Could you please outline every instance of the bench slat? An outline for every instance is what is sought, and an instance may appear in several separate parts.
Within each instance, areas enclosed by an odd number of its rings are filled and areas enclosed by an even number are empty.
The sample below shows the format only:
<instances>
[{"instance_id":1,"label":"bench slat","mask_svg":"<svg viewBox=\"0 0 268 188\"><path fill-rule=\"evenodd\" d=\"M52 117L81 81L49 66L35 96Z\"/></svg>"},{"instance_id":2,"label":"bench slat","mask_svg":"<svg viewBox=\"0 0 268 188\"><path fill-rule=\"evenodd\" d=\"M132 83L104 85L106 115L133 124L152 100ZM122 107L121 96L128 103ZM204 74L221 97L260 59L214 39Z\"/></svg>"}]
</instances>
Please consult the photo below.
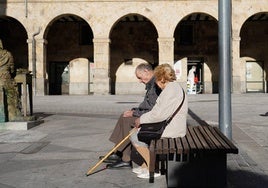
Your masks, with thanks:
<instances>
[{"instance_id":1,"label":"bench slat","mask_svg":"<svg viewBox=\"0 0 268 188\"><path fill-rule=\"evenodd\" d=\"M163 152L164 154L168 154L169 152L169 147L168 138L164 138L162 139L163 143L162 141Z\"/></svg>"},{"instance_id":2,"label":"bench slat","mask_svg":"<svg viewBox=\"0 0 268 188\"><path fill-rule=\"evenodd\" d=\"M181 142L181 138L175 138L175 142L177 150L177 151L178 154L182 154L183 152L183 147Z\"/></svg>"},{"instance_id":3,"label":"bench slat","mask_svg":"<svg viewBox=\"0 0 268 188\"><path fill-rule=\"evenodd\" d=\"M214 127L209 127L210 130L218 141L222 144L224 148L224 152L229 153L238 153L238 149L231 141L230 142L228 138L223 135L223 133L218 129L220 128Z\"/></svg>"},{"instance_id":4,"label":"bench slat","mask_svg":"<svg viewBox=\"0 0 268 188\"><path fill-rule=\"evenodd\" d=\"M193 126L188 126L188 128L189 136L190 134L193 139L197 150L198 149L203 149L203 147L199 141L199 139L198 139L196 134L193 128Z\"/></svg>"},{"instance_id":5,"label":"bench slat","mask_svg":"<svg viewBox=\"0 0 268 188\"><path fill-rule=\"evenodd\" d=\"M158 149L154 146L156 146L156 140L152 140L150 144L149 149L151 151L155 151L157 153L156 149Z\"/></svg>"},{"instance_id":6,"label":"bench slat","mask_svg":"<svg viewBox=\"0 0 268 188\"><path fill-rule=\"evenodd\" d=\"M210 136L209 135L205 130L205 127L207 126L203 126L201 127L200 125L199 129L201 133L205 139L211 150L213 150L217 149L217 147L214 143Z\"/></svg>"},{"instance_id":7,"label":"bench slat","mask_svg":"<svg viewBox=\"0 0 268 188\"><path fill-rule=\"evenodd\" d=\"M173 139L168 139L169 143L169 149L170 153L176 153L175 140Z\"/></svg>"},{"instance_id":8,"label":"bench slat","mask_svg":"<svg viewBox=\"0 0 268 188\"><path fill-rule=\"evenodd\" d=\"M202 134L199 129L197 125L196 127L193 127L194 131L196 134L203 147L202 149L201 147L200 150L202 150L203 148L206 149L206 150L210 149L210 148Z\"/></svg>"},{"instance_id":9,"label":"bench slat","mask_svg":"<svg viewBox=\"0 0 268 188\"><path fill-rule=\"evenodd\" d=\"M230 152L237 154L238 154L238 149L225 135L217 128L214 129L223 140L229 145L230 149L229 153Z\"/></svg>"},{"instance_id":10,"label":"bench slat","mask_svg":"<svg viewBox=\"0 0 268 188\"><path fill-rule=\"evenodd\" d=\"M197 150L197 147L196 146L193 138L189 131L187 131L186 136L187 139L190 147L190 150L195 151Z\"/></svg>"},{"instance_id":11,"label":"bench slat","mask_svg":"<svg viewBox=\"0 0 268 188\"><path fill-rule=\"evenodd\" d=\"M225 149L229 149L226 147L226 143L224 142L220 142L217 138L217 133L215 136L215 131L213 131L213 126L212 128L211 126L212 129L210 129L210 127L208 126L204 126L204 128L203 126L204 130L215 145L216 145L217 149L223 150Z\"/></svg>"},{"instance_id":12,"label":"bench slat","mask_svg":"<svg viewBox=\"0 0 268 188\"><path fill-rule=\"evenodd\" d=\"M220 137L219 136L217 132L215 131L216 127L207 126L206 129L207 132L209 132L207 133L211 135L211 137L216 145L217 145L219 149L225 150L229 150L230 148L228 144Z\"/></svg>"},{"instance_id":13,"label":"bench slat","mask_svg":"<svg viewBox=\"0 0 268 188\"><path fill-rule=\"evenodd\" d=\"M181 138L181 142L183 147L183 152L184 154L189 153L190 149L190 148L187 141L186 136L185 136Z\"/></svg>"},{"instance_id":14,"label":"bench slat","mask_svg":"<svg viewBox=\"0 0 268 188\"><path fill-rule=\"evenodd\" d=\"M158 139L160 140L154 140L155 144L155 153L160 154L162 154L163 151L161 150L163 150L162 145L162 139Z\"/></svg>"}]
</instances>

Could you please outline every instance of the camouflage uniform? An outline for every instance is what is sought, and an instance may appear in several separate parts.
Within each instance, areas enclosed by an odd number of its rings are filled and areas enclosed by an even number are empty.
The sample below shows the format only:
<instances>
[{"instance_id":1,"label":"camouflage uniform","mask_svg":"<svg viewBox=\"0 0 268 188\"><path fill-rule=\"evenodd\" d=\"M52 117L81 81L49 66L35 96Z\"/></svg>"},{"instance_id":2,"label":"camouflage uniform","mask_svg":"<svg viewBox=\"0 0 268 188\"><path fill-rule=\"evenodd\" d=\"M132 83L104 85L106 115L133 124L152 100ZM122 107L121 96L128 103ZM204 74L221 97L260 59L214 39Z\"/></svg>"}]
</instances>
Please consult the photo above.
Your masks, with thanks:
<instances>
[{"instance_id":1,"label":"camouflage uniform","mask_svg":"<svg viewBox=\"0 0 268 188\"><path fill-rule=\"evenodd\" d=\"M7 106L8 116L8 120L10 121L14 121L20 118L21 116L20 105L18 89L17 90L17 85L14 80L12 76L14 72L14 62L12 54L6 50L3 49L3 45L0 39L0 86L4 87L4 92L6 97L8 108Z\"/></svg>"}]
</instances>

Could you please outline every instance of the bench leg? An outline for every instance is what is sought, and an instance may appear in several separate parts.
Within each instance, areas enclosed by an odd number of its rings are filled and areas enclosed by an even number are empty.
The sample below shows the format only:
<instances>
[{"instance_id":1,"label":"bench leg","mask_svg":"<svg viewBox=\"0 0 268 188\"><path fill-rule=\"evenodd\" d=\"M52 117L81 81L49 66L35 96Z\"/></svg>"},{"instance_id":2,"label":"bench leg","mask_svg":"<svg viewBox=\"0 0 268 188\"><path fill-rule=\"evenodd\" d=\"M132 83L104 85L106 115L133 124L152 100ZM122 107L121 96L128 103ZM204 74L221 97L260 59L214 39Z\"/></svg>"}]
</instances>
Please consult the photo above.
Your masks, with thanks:
<instances>
[{"instance_id":1,"label":"bench leg","mask_svg":"<svg viewBox=\"0 0 268 188\"><path fill-rule=\"evenodd\" d=\"M149 179L149 183L154 183L154 177L155 167L156 155L154 151L150 150L149 149L150 153L150 157L149 172L150 176Z\"/></svg>"},{"instance_id":2,"label":"bench leg","mask_svg":"<svg viewBox=\"0 0 268 188\"><path fill-rule=\"evenodd\" d=\"M166 155L162 155L162 157L161 155L162 159L158 161L161 161L161 170L160 171L161 175L165 175L166 174L166 170L167 164L166 165L167 157Z\"/></svg>"},{"instance_id":3,"label":"bench leg","mask_svg":"<svg viewBox=\"0 0 268 188\"><path fill-rule=\"evenodd\" d=\"M194 158L190 157L190 161L174 162L176 161L168 161L168 173L167 179L168 187L215 187L219 188L222 187L226 187L226 154L209 153L207 154L203 154Z\"/></svg>"}]
</instances>

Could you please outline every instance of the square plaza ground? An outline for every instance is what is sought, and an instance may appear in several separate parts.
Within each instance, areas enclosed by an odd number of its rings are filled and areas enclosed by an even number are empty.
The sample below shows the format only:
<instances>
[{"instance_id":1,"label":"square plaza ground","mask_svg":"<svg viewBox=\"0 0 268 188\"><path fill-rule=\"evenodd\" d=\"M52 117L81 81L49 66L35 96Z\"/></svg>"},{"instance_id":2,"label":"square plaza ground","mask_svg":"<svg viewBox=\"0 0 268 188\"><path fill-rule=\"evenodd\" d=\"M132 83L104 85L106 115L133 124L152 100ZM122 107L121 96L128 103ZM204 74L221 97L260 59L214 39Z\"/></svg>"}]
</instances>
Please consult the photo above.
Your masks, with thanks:
<instances>
[{"instance_id":1,"label":"square plaza ground","mask_svg":"<svg viewBox=\"0 0 268 188\"><path fill-rule=\"evenodd\" d=\"M86 177L85 174L90 168L98 162L98 156L106 154L114 145L107 140L121 112L132 107L137 106L144 96L138 95L97 95L93 96L54 96L34 97L34 114L43 119L45 122L27 131L22 131L0 130L0 188L73 188L100 187L104 188L119 187L152 187L159 188L166 187L166 181L164 176L156 179L154 184L149 184L147 180L138 179L130 170L104 170L90 176ZM239 155L228 155L227 162L228 176L228 187L267 187L268 183L268 116L264 116L268 111L268 94L240 94L238 95L232 95L232 128L233 141L239 149ZM208 94L204 95L189 95L189 107L188 124L199 124L203 121L213 126L218 126L218 95L214 94ZM104 167L104 163L100 167Z\"/></svg>"}]
</instances>

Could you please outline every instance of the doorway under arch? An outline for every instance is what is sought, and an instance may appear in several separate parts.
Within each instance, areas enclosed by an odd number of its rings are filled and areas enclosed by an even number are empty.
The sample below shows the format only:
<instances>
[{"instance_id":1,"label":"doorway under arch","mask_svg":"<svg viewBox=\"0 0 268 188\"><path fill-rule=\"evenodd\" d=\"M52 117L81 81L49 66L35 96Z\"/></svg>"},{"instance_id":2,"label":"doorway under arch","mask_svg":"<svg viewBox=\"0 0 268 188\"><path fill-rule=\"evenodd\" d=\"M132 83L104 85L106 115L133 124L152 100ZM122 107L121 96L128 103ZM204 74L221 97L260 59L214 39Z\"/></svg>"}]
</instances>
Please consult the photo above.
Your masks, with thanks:
<instances>
[{"instance_id":1,"label":"doorway under arch","mask_svg":"<svg viewBox=\"0 0 268 188\"><path fill-rule=\"evenodd\" d=\"M143 59L148 62L154 66L158 65L158 44L157 40L158 36L157 31L155 27L150 20L145 17L141 15L135 14L128 14L117 21L113 27L110 33L110 37L111 41L110 50L111 53L110 58L110 77L111 83L110 81L111 94L116 94L116 80L116 76L117 78L116 72L119 66L124 62L128 62L134 58L134 57ZM124 83L127 85L127 82Z\"/></svg>"},{"instance_id":2,"label":"doorway under arch","mask_svg":"<svg viewBox=\"0 0 268 188\"><path fill-rule=\"evenodd\" d=\"M194 63L198 68L196 75L202 87L202 93L218 93L218 74L219 70L218 61L218 24L215 18L208 14L199 12L195 12L184 17L178 24L174 32L174 36L175 40L174 45L174 62L187 57L187 74Z\"/></svg>"},{"instance_id":3,"label":"doorway under arch","mask_svg":"<svg viewBox=\"0 0 268 188\"><path fill-rule=\"evenodd\" d=\"M267 35L268 27L268 12L261 12L253 15L248 18L241 27L240 34L241 41L240 42L240 56L243 63L244 67L240 68L243 70L245 77L241 79L246 84L243 84L246 92L268 92L268 53L267 55L268 47L268 33Z\"/></svg>"},{"instance_id":4,"label":"doorway under arch","mask_svg":"<svg viewBox=\"0 0 268 188\"><path fill-rule=\"evenodd\" d=\"M65 87L64 93L62 90L63 87L70 84L62 81L59 82L58 78L63 74L70 61L77 58L85 58L92 62L93 62L93 33L91 28L85 20L80 17L76 15L69 14L65 14L57 17L51 21L46 29L44 38L48 41L46 59L47 59L46 68L48 75L49 95L56 95L69 94L69 90ZM88 69L91 67L89 65Z\"/></svg>"}]
</instances>

